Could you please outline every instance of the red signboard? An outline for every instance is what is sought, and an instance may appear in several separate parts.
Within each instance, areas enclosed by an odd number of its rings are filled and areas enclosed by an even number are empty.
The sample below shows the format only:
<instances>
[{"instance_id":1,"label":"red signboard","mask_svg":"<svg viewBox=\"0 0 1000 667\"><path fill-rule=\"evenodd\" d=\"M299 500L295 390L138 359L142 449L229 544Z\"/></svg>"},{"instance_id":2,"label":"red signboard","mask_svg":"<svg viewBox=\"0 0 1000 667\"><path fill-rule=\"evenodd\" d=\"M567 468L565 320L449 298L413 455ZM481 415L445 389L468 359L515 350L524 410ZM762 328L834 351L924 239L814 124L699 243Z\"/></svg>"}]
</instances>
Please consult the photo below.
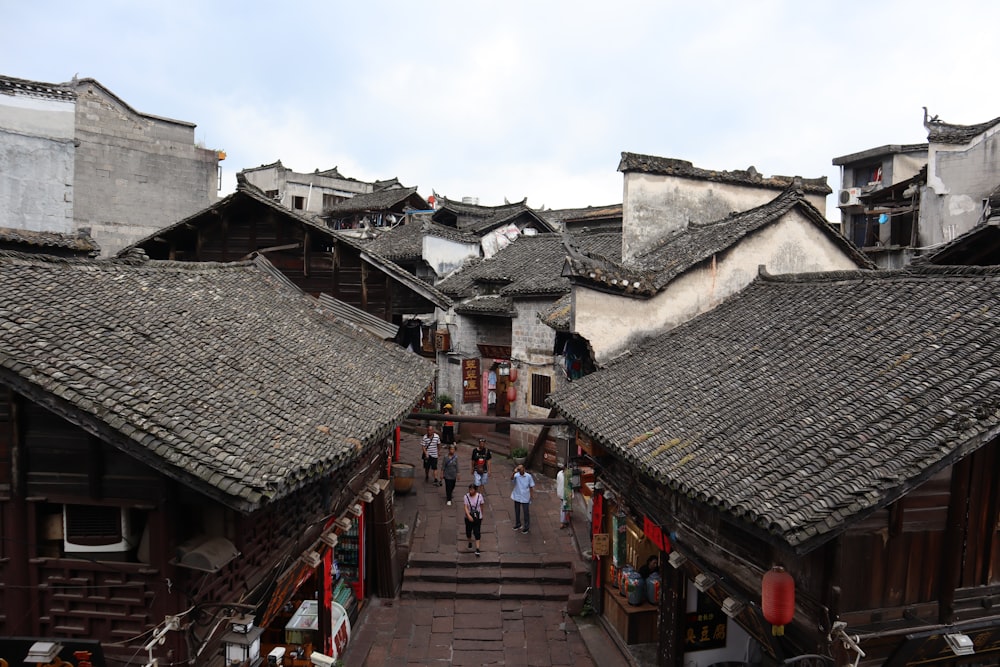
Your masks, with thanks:
<instances>
[{"instance_id":1,"label":"red signboard","mask_svg":"<svg viewBox=\"0 0 1000 667\"><path fill-rule=\"evenodd\" d=\"M462 360L463 403L474 403L481 401L482 391L480 383L480 360L476 358Z\"/></svg>"}]
</instances>

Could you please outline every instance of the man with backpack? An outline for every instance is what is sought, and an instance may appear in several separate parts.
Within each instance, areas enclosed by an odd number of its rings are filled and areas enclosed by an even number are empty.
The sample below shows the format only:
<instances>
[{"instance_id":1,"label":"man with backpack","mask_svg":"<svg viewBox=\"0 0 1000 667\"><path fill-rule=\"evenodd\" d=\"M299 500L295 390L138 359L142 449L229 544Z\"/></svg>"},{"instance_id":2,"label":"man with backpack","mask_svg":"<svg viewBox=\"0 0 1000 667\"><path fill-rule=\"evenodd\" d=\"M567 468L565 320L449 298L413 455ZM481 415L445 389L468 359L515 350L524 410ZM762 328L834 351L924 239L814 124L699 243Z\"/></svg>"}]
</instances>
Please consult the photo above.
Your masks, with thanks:
<instances>
[{"instance_id":1,"label":"man with backpack","mask_svg":"<svg viewBox=\"0 0 1000 667\"><path fill-rule=\"evenodd\" d=\"M486 446L485 438L479 438L478 445L472 452L472 465L473 481L475 485L481 489L486 485L491 468L491 453Z\"/></svg>"}]
</instances>

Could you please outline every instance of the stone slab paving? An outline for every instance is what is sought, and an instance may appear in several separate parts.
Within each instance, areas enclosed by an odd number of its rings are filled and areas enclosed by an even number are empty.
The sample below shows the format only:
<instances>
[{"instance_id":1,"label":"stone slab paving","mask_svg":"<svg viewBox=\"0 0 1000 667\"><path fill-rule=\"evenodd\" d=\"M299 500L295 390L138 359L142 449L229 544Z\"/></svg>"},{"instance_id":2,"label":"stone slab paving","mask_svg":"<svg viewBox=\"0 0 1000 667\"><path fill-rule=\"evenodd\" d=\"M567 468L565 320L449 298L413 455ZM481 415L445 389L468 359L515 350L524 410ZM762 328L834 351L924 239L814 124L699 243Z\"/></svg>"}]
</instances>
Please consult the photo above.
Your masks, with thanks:
<instances>
[{"instance_id":1,"label":"stone slab paving","mask_svg":"<svg viewBox=\"0 0 1000 667\"><path fill-rule=\"evenodd\" d=\"M559 530L558 502L553 481L537 473L530 533L513 532L513 503L509 498L512 463L500 454L493 457L493 473L484 493L486 501L481 544L482 555L478 558L467 549L461 501L470 480L471 445L459 445L460 473L452 507L445 504L445 489L424 482L418 468L413 492L396 497L396 519L414 516L409 554L414 567L430 569L436 564L459 566L447 581L419 582L453 594L448 597L368 599L343 659L351 667L411 667L421 665L503 665L530 667L561 665L625 667L630 664L610 638L587 623L585 635L566 611L566 596L573 588L557 568L586 568L572 530ZM498 584L475 583L478 577L495 577L498 571L517 574L520 583L507 583L502 587L517 597L498 599ZM401 460L419 465L419 437L404 434ZM546 568L554 568L547 578Z\"/></svg>"}]
</instances>

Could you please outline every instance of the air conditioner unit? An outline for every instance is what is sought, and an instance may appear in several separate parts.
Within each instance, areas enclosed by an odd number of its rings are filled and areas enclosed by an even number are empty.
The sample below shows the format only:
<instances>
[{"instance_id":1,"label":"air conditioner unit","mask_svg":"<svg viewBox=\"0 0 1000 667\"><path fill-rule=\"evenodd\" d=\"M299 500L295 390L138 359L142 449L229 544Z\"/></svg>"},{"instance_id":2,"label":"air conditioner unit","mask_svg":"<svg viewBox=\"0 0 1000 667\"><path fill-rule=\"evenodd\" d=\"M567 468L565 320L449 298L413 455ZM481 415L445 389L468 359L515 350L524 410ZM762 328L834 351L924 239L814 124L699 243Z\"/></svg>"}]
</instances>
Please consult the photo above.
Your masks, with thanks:
<instances>
[{"instance_id":1,"label":"air conditioner unit","mask_svg":"<svg viewBox=\"0 0 1000 667\"><path fill-rule=\"evenodd\" d=\"M136 547L139 542L138 527L133 525L132 513L128 508L108 506L63 505L63 530L64 552L69 553L109 553L126 552Z\"/></svg>"},{"instance_id":2,"label":"air conditioner unit","mask_svg":"<svg viewBox=\"0 0 1000 667\"><path fill-rule=\"evenodd\" d=\"M860 205L861 203L858 198L862 193L862 189L857 187L853 188L843 189L839 191L838 206L842 207Z\"/></svg>"}]
</instances>

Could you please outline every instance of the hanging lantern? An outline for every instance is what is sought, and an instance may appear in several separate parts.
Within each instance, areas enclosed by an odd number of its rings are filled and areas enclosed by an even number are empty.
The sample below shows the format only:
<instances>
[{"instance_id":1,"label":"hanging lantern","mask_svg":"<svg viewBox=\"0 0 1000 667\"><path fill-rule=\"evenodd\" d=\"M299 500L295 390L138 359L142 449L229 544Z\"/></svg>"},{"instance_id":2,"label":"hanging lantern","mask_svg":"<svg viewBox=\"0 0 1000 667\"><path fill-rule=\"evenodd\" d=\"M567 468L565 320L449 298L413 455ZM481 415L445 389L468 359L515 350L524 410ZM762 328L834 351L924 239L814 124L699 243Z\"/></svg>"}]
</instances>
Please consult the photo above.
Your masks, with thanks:
<instances>
[{"instance_id":1,"label":"hanging lantern","mask_svg":"<svg viewBox=\"0 0 1000 667\"><path fill-rule=\"evenodd\" d=\"M512 383L507 386L507 399L509 403L513 403L516 399L516 386Z\"/></svg>"},{"instance_id":2,"label":"hanging lantern","mask_svg":"<svg viewBox=\"0 0 1000 667\"><path fill-rule=\"evenodd\" d=\"M784 626L791 622L794 616L795 602L794 578L780 566L774 566L771 570L764 574L762 581L762 594L761 605L764 617L772 626L772 635L781 637L784 633Z\"/></svg>"},{"instance_id":3,"label":"hanging lantern","mask_svg":"<svg viewBox=\"0 0 1000 667\"><path fill-rule=\"evenodd\" d=\"M518 367L511 367L509 371L509 378L512 383L517 381L518 377Z\"/></svg>"}]
</instances>

